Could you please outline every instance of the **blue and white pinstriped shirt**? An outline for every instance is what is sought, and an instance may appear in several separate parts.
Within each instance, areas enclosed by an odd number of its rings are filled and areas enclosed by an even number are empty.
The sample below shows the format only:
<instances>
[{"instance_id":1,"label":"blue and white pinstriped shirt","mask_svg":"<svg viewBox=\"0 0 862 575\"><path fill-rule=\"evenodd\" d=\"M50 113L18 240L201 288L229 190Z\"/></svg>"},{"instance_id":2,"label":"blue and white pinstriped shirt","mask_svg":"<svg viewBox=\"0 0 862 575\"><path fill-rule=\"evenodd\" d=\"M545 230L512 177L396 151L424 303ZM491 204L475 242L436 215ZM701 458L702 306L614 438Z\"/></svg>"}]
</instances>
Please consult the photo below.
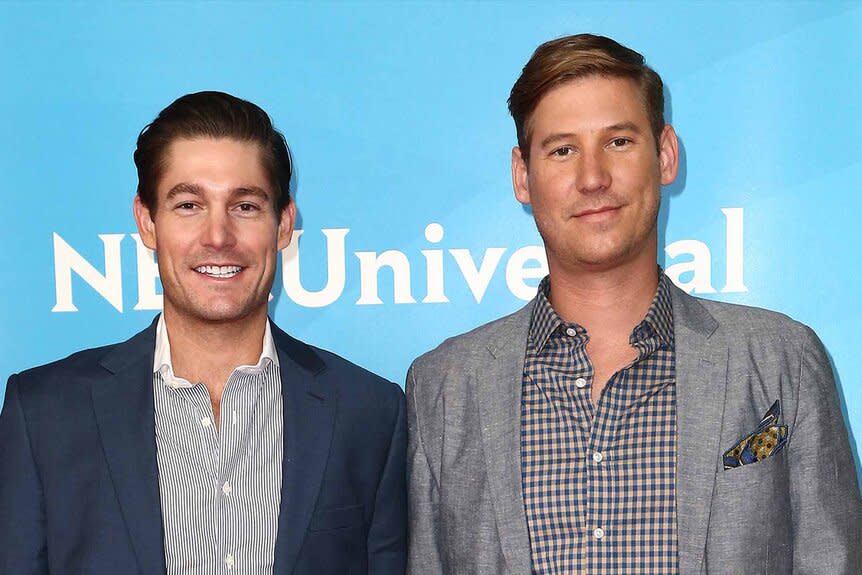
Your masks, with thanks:
<instances>
[{"instance_id":1,"label":"blue and white pinstriped shirt","mask_svg":"<svg viewBox=\"0 0 862 575\"><path fill-rule=\"evenodd\" d=\"M657 293L644 319L634 328L629 340L639 356L629 365L612 376L595 406L590 400L593 372L585 347L590 337L581 325L565 323L550 306L548 277L540 286L530 326L523 378L521 421L522 482L530 542L533 573L544 575L582 574L601 575L677 574L678 570L675 493L676 448L676 388L673 318L667 277L661 274Z\"/></svg>"},{"instance_id":2,"label":"blue and white pinstriped shirt","mask_svg":"<svg viewBox=\"0 0 862 575\"><path fill-rule=\"evenodd\" d=\"M167 328L162 316L158 321L154 365L155 429L167 571L168 575L268 575L272 573L281 491L283 446L283 410L279 364L268 321L266 326L261 357L255 366L238 366L229 377L221 398L219 427L215 426L208 390L203 383L194 384L173 374Z\"/></svg>"}]
</instances>

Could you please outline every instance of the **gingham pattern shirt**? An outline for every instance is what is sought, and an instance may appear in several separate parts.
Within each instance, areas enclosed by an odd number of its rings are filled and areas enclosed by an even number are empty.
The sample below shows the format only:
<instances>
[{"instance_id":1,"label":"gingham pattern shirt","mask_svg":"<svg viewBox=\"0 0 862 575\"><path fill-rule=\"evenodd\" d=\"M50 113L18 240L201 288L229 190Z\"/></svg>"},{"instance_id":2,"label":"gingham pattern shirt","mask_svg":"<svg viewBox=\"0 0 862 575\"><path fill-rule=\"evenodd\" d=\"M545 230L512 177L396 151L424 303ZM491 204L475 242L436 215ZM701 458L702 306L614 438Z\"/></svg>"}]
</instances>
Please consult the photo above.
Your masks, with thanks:
<instances>
[{"instance_id":1,"label":"gingham pattern shirt","mask_svg":"<svg viewBox=\"0 0 862 575\"><path fill-rule=\"evenodd\" d=\"M220 403L220 426L216 428L207 387L201 383L194 384L173 374L165 321L161 317L158 324L153 379L157 457L167 571L168 575L272 575L281 491L283 444L283 409L279 365L268 322L264 336L262 354L256 366L238 366L228 379Z\"/></svg>"},{"instance_id":2,"label":"gingham pattern shirt","mask_svg":"<svg viewBox=\"0 0 862 575\"><path fill-rule=\"evenodd\" d=\"M632 331L629 341L639 354L632 363L612 376L594 408L590 398L593 370L585 348L590 337L582 326L563 322L548 301L550 285L547 276L541 283L530 326L522 386L521 432L522 482L531 548L532 569L534 574L678 574L675 492L676 440L676 412L673 318L667 278L661 273L657 292L644 320Z\"/></svg>"}]
</instances>

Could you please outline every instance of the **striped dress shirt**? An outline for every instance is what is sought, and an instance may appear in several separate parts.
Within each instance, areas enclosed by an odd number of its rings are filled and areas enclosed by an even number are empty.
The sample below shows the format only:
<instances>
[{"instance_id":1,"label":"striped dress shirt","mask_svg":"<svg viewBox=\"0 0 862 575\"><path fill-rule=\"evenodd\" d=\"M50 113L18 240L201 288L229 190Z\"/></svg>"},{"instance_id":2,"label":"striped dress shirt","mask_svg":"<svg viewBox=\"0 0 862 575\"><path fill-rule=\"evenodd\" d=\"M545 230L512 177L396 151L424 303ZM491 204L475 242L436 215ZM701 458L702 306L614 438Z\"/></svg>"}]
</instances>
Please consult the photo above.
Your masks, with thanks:
<instances>
[{"instance_id":1,"label":"striped dress shirt","mask_svg":"<svg viewBox=\"0 0 862 575\"><path fill-rule=\"evenodd\" d=\"M540 286L530 326L522 386L521 421L522 482L530 542L533 574L588 574L673 574L678 573L675 492L676 442L676 398L673 320L667 279L662 273L657 292L644 320L635 327L628 340L638 353L636 360L612 376L594 407L591 397L593 369L585 348L590 337L582 326L564 322L550 305L548 277Z\"/></svg>"},{"instance_id":2,"label":"striped dress shirt","mask_svg":"<svg viewBox=\"0 0 862 575\"><path fill-rule=\"evenodd\" d=\"M158 321L154 365L155 433L167 571L168 575L260 575L272 573L281 491L283 446L283 408L278 360L268 321L265 330L262 354L256 366L237 366L227 381L220 403L220 424L216 428L208 390L203 383L194 384L173 374L167 328L162 316Z\"/></svg>"}]
</instances>

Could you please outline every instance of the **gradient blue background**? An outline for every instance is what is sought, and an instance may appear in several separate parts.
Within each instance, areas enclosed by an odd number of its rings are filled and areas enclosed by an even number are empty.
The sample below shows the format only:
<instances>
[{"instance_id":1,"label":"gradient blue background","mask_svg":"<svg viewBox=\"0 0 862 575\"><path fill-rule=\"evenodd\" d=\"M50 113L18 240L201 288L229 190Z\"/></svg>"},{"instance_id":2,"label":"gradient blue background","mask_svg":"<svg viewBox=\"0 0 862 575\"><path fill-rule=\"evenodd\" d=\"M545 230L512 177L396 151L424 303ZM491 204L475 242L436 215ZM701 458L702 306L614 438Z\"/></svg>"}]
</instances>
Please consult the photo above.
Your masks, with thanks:
<instances>
[{"instance_id":1,"label":"gradient blue background","mask_svg":"<svg viewBox=\"0 0 862 575\"><path fill-rule=\"evenodd\" d=\"M122 243L124 313L117 311L80 278L73 280L76 313L55 313L53 232L102 271L104 252L98 234L135 232L131 209L136 180L131 154L138 131L179 94L206 89L224 90L262 105L289 139L297 166L297 197L302 229L302 285L319 290L326 278L322 228L348 228L345 293L331 306L308 310L278 293L272 308L276 321L297 337L336 352L399 382L412 358L448 337L521 306L505 286L504 265L515 248L540 243L530 216L512 197L508 165L515 132L505 106L509 89L536 45L555 36L585 31L606 34L644 53L668 85L669 115L682 140L684 165L680 181L664 194L661 247L681 239L699 239L711 248L713 286L724 286L724 207L744 208L745 293L714 293L710 297L780 310L814 327L832 356L852 433L862 434L862 390L855 327L862 320L858 228L862 208L861 93L862 5L850 2L661 2L622 3L371 3L17 3L0 3L0 108L3 112L0 146L0 265L4 280L1 373L7 374L61 357L78 349L121 340L148 324L155 312L131 310L137 300L135 244L127 234ZM481 304L474 300L451 257L446 254L446 304L392 304L391 274L380 273L382 305L358 306L359 262L352 252L396 249L406 254L412 266L412 296L421 302L425 281L423 249L469 248L477 260L488 246L508 248ZM423 237L426 224L443 224L445 239L433 246Z\"/></svg>"}]
</instances>

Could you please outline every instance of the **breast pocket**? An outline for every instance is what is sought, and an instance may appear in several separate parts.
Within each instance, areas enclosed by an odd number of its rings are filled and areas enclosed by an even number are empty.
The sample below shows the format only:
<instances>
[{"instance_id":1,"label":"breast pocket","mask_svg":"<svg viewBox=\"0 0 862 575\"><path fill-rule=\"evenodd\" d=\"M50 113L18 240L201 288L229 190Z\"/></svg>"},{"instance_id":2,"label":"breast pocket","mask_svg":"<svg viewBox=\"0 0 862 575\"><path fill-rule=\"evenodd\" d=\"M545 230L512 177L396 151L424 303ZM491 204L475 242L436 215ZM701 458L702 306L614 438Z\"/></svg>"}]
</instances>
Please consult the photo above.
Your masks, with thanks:
<instances>
[{"instance_id":1,"label":"breast pocket","mask_svg":"<svg viewBox=\"0 0 862 575\"><path fill-rule=\"evenodd\" d=\"M774 455L753 463L719 471L715 481L716 492L721 488L738 489L746 487L755 487L759 486L768 490L776 481L780 481L781 477L786 477L786 460L787 450L783 449Z\"/></svg>"},{"instance_id":2,"label":"breast pocket","mask_svg":"<svg viewBox=\"0 0 862 575\"><path fill-rule=\"evenodd\" d=\"M316 511L312 517L294 573L320 575L341 575L366 573L367 569L366 530L364 524L362 504L335 508L324 508Z\"/></svg>"}]
</instances>

